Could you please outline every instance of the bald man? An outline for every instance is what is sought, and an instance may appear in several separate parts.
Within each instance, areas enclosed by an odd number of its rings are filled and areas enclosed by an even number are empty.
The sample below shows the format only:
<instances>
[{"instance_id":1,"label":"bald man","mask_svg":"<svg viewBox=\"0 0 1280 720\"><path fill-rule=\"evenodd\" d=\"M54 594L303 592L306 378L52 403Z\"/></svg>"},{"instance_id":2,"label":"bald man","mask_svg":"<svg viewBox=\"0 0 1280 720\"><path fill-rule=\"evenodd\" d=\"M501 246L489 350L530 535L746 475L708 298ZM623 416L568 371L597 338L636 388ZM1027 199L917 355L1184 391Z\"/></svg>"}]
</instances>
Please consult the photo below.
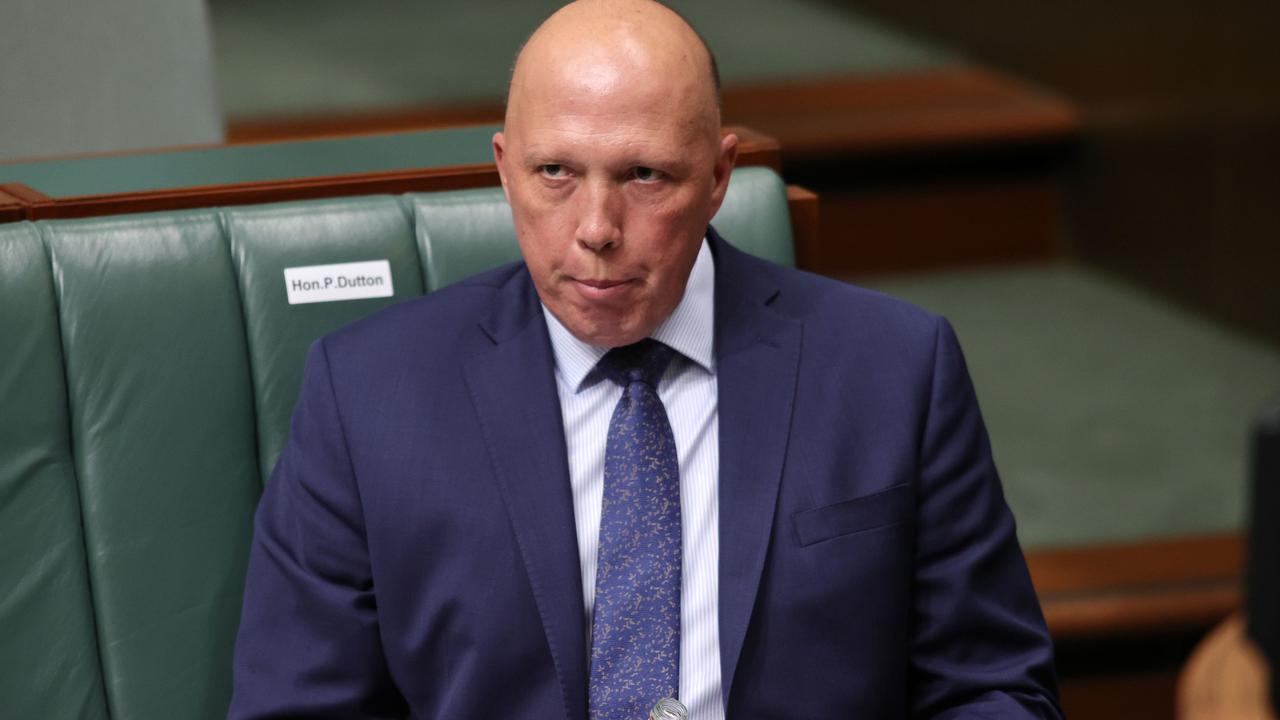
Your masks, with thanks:
<instances>
[{"instance_id":1,"label":"bald man","mask_svg":"<svg viewBox=\"0 0 1280 720\"><path fill-rule=\"evenodd\" d=\"M765 263L737 251L708 225L727 191L738 139L721 133L714 60L693 30L670 10L646 0L584 0L559 10L530 37L514 67L504 128L492 145L524 259L383 312L318 341L310 354L290 439L259 507L236 657L232 717L587 718L641 720L658 701L685 705L690 718L1058 717L1050 642L1029 580L958 346L946 321L880 295Z\"/></svg>"}]
</instances>

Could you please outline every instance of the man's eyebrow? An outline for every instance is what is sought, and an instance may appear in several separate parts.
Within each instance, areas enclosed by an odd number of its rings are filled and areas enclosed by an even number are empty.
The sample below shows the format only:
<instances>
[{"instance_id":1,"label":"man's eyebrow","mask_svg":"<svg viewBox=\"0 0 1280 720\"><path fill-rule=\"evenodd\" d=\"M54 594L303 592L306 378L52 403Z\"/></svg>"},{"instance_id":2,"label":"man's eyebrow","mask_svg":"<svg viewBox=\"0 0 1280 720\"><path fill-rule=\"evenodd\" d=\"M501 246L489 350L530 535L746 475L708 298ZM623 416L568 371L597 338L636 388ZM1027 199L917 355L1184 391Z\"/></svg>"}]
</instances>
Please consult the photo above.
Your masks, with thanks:
<instances>
[{"instance_id":1,"label":"man's eyebrow","mask_svg":"<svg viewBox=\"0 0 1280 720\"><path fill-rule=\"evenodd\" d=\"M568 159L572 156L572 152L567 152L562 148L556 148L529 144L525 147L520 154L521 160L527 163L538 162L542 162L563 161Z\"/></svg>"}]
</instances>

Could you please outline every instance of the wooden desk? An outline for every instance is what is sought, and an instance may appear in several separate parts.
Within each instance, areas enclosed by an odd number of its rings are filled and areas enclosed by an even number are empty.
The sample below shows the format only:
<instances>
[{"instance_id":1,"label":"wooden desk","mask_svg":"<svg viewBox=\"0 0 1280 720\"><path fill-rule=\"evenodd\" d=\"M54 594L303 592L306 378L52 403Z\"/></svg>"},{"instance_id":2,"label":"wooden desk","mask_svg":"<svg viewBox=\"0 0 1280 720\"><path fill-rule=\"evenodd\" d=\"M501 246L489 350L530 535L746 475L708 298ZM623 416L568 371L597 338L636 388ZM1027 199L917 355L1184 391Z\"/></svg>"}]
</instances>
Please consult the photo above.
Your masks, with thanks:
<instances>
[{"instance_id":1,"label":"wooden desk","mask_svg":"<svg viewBox=\"0 0 1280 720\"><path fill-rule=\"evenodd\" d=\"M1062 549L1031 550L1027 554L1028 565L1050 629L1056 640L1084 639L1112 635L1193 631L1209 628L1240 607L1240 583L1243 561L1243 540L1236 533Z\"/></svg>"}]
</instances>

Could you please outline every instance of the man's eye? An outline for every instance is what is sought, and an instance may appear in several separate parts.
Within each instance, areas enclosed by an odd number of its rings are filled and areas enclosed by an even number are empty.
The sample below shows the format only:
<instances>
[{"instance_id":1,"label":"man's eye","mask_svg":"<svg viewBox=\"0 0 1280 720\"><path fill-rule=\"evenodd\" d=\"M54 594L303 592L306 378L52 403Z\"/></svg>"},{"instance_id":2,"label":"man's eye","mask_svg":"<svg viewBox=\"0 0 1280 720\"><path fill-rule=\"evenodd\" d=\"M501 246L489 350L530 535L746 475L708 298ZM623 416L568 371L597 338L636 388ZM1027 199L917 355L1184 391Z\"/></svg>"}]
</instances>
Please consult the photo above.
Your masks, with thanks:
<instances>
[{"instance_id":1,"label":"man's eye","mask_svg":"<svg viewBox=\"0 0 1280 720\"><path fill-rule=\"evenodd\" d=\"M653 182L661 178L661 173L651 168L642 166L637 166L632 170L633 177L640 182Z\"/></svg>"},{"instance_id":2,"label":"man's eye","mask_svg":"<svg viewBox=\"0 0 1280 720\"><path fill-rule=\"evenodd\" d=\"M565 176L565 170L563 166L558 164L546 164L539 167L540 173L549 178L559 178Z\"/></svg>"}]
</instances>

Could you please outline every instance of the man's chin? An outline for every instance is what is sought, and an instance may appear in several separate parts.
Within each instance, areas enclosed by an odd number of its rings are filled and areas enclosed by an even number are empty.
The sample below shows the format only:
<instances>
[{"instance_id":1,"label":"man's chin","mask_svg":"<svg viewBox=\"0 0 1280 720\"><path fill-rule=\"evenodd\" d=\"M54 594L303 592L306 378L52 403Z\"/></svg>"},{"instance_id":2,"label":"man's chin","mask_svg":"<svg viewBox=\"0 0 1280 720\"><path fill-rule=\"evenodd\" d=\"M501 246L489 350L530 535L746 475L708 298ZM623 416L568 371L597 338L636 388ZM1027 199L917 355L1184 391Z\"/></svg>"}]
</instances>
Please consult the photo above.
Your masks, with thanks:
<instances>
[{"instance_id":1,"label":"man's chin","mask_svg":"<svg viewBox=\"0 0 1280 720\"><path fill-rule=\"evenodd\" d=\"M599 317L587 318L579 316L566 322L562 318L561 323L579 340L587 344L600 347L618 347L631 344L645 339L653 329L641 327L634 317L621 316L615 317Z\"/></svg>"},{"instance_id":2,"label":"man's chin","mask_svg":"<svg viewBox=\"0 0 1280 720\"><path fill-rule=\"evenodd\" d=\"M588 333L581 333L570 331L580 340L590 345L611 348L629 345L644 339L650 333L623 332L616 329L609 329Z\"/></svg>"},{"instance_id":3,"label":"man's chin","mask_svg":"<svg viewBox=\"0 0 1280 720\"><path fill-rule=\"evenodd\" d=\"M652 332L657 323L646 324L646 313L641 311L644 306L644 299L637 297L634 292L617 295L604 300L589 300L580 295L558 307L551 307L552 311L563 326L582 342L599 347L617 347L634 343L644 339Z\"/></svg>"}]
</instances>

